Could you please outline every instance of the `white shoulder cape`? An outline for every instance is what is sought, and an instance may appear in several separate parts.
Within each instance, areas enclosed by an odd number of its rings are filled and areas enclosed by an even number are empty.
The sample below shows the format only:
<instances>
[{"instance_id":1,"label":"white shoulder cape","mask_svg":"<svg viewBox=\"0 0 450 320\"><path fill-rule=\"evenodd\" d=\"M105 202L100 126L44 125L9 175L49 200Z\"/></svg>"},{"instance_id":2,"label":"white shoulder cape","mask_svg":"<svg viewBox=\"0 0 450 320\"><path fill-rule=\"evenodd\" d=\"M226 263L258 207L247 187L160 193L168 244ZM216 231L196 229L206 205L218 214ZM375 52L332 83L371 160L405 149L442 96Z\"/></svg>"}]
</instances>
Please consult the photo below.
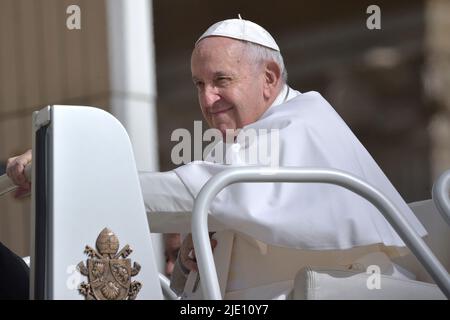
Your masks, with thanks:
<instances>
[{"instance_id":1,"label":"white shoulder cape","mask_svg":"<svg viewBox=\"0 0 450 320\"><path fill-rule=\"evenodd\" d=\"M337 186L324 184L262 183L241 183L229 186L219 193L213 202L210 209L212 215L221 223L232 229L249 235L268 244L302 249L321 250L349 249L353 247L380 243L389 246L405 247L404 244L380 212L370 203L352 192ZM280 141L279 166L318 167L333 168L346 171L355 175L379 189L393 202L421 237L426 235L426 231L371 156L328 102L317 91L301 94L285 103L270 107L259 120L243 129L279 129ZM198 194L203 185L214 175L230 166L206 161L196 161L175 169L176 173L194 196ZM239 148L230 148L232 161L231 166L236 166L249 165L240 156L248 146L242 144Z\"/></svg>"}]
</instances>

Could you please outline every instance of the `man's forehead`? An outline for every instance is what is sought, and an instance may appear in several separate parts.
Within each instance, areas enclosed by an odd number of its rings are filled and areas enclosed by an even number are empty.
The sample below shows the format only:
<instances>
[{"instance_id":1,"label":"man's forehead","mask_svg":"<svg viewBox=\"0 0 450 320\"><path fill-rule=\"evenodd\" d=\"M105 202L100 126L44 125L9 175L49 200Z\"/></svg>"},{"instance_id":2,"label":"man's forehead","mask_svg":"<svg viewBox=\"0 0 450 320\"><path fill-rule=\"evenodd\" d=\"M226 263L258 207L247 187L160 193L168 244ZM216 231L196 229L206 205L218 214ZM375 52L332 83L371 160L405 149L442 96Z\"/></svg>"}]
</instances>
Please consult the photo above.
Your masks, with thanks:
<instances>
[{"instance_id":1,"label":"man's forehead","mask_svg":"<svg viewBox=\"0 0 450 320\"><path fill-rule=\"evenodd\" d=\"M199 42L194 49L191 58L191 65L196 64L213 63L214 66L225 65L232 63L240 63L246 54L244 45L242 41L221 37L208 37Z\"/></svg>"},{"instance_id":2,"label":"man's forehead","mask_svg":"<svg viewBox=\"0 0 450 320\"><path fill-rule=\"evenodd\" d=\"M235 40L226 41L222 41L222 39L214 39L205 39L197 45L193 52L191 61L194 62L194 61L199 62L209 60L207 61L218 63L225 62L223 63L228 63L232 61L236 62L240 62L246 55L248 51L243 43Z\"/></svg>"},{"instance_id":3,"label":"man's forehead","mask_svg":"<svg viewBox=\"0 0 450 320\"><path fill-rule=\"evenodd\" d=\"M195 45L194 50L198 50L202 51L205 50L226 49L233 48L237 48L237 47L241 48L243 47L243 43L242 41L226 37L218 36L210 36L204 38Z\"/></svg>"},{"instance_id":4,"label":"man's forehead","mask_svg":"<svg viewBox=\"0 0 450 320\"><path fill-rule=\"evenodd\" d=\"M213 36L205 38L198 42L193 52L191 60L191 70L194 81L196 80L195 76L200 77L210 77L231 76L235 76L245 69L251 63L245 63L248 59L248 55L243 41L222 37Z\"/></svg>"}]
</instances>

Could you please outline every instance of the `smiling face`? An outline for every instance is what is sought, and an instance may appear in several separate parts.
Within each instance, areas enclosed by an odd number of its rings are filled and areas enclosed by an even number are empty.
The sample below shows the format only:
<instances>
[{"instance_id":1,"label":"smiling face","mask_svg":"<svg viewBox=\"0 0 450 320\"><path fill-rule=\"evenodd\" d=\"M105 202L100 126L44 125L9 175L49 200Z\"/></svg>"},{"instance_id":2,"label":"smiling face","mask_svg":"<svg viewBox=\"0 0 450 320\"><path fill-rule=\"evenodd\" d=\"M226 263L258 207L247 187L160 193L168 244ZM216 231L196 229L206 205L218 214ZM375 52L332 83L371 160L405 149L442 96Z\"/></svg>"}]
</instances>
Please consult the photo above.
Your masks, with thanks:
<instances>
[{"instance_id":1,"label":"smiling face","mask_svg":"<svg viewBox=\"0 0 450 320\"><path fill-rule=\"evenodd\" d=\"M267 64L256 63L247 55L245 44L239 41L223 37L208 37L199 42L192 53L191 64L192 77L198 91L198 98L203 115L210 126L219 129L224 135L226 129L235 130L258 120L274 100L279 83L279 74L277 79L272 79L274 75L268 68Z\"/></svg>"}]
</instances>

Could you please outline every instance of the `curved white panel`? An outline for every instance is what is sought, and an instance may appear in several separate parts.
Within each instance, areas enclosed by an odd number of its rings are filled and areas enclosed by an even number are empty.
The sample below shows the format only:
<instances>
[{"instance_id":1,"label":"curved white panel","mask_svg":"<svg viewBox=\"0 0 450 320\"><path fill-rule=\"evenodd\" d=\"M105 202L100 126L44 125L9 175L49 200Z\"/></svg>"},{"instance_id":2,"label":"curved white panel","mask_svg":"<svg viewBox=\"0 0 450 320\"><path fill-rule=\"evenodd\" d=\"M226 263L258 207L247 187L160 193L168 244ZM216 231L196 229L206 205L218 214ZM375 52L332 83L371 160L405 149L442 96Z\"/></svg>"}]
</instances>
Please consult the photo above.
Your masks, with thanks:
<instances>
[{"instance_id":1,"label":"curved white panel","mask_svg":"<svg viewBox=\"0 0 450 320\"><path fill-rule=\"evenodd\" d=\"M57 299L83 299L74 285L79 280L87 282L87 278L74 271L74 267L81 261L86 262L88 257L83 252L86 244L94 248L98 234L106 227L112 230L120 240L119 250L128 244L134 250L128 258L142 266L141 272L131 279L143 283L137 299L161 299L162 295L155 262L152 244L131 144L125 129L112 115L100 109L90 107L68 106L53 106L51 110L50 131L50 187L49 191L50 215L50 222L48 252L48 298Z\"/></svg>"}]
</instances>

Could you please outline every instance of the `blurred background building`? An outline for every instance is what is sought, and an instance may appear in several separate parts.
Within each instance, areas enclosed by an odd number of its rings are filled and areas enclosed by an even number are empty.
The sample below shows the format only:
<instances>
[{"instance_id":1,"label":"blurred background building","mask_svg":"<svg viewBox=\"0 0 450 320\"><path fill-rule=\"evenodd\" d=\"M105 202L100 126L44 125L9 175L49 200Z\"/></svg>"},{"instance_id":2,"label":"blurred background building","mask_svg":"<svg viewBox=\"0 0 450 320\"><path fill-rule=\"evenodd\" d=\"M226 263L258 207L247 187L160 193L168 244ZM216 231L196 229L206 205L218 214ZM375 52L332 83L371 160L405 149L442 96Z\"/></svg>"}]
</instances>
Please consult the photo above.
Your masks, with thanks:
<instances>
[{"instance_id":1,"label":"blurred background building","mask_svg":"<svg viewBox=\"0 0 450 320\"><path fill-rule=\"evenodd\" d=\"M130 32L136 39L133 47L142 42L151 44L148 58L132 56L133 66L123 63L121 50L129 46L120 33L125 26L133 25L133 11L122 7L132 5L136 0L0 0L0 172L8 158L21 153L31 146L31 113L49 104L91 105L110 111L123 122L132 122L127 110L141 118L149 117L139 138L147 148L158 148L156 161L144 153L141 166L168 170L175 168L170 159L171 149L177 143L170 141L172 130L183 127L193 132L193 120L202 120L190 74L190 55L195 41L209 25L219 20L236 17L239 12L243 17L260 24L272 33L280 46L288 70L290 86L302 92L317 90L329 101L369 151L408 203L429 198L433 180L450 166L450 22L450 0L371 1L353 0L346 1L316 0L276 1L266 0L217 2L202 0L157 0L147 2L148 12L135 21L148 18L149 26L139 24ZM29 254L29 199L16 200L4 195L0 200L0 240L21 255ZM70 30L66 28L67 6L77 4L81 10L81 30ZM367 6L377 4L381 10L381 30L369 30L366 26ZM145 94L136 94L120 86L121 78L131 82L130 77L149 87ZM138 140L136 126L130 126L130 135ZM153 106L144 113L138 104Z\"/></svg>"}]
</instances>

